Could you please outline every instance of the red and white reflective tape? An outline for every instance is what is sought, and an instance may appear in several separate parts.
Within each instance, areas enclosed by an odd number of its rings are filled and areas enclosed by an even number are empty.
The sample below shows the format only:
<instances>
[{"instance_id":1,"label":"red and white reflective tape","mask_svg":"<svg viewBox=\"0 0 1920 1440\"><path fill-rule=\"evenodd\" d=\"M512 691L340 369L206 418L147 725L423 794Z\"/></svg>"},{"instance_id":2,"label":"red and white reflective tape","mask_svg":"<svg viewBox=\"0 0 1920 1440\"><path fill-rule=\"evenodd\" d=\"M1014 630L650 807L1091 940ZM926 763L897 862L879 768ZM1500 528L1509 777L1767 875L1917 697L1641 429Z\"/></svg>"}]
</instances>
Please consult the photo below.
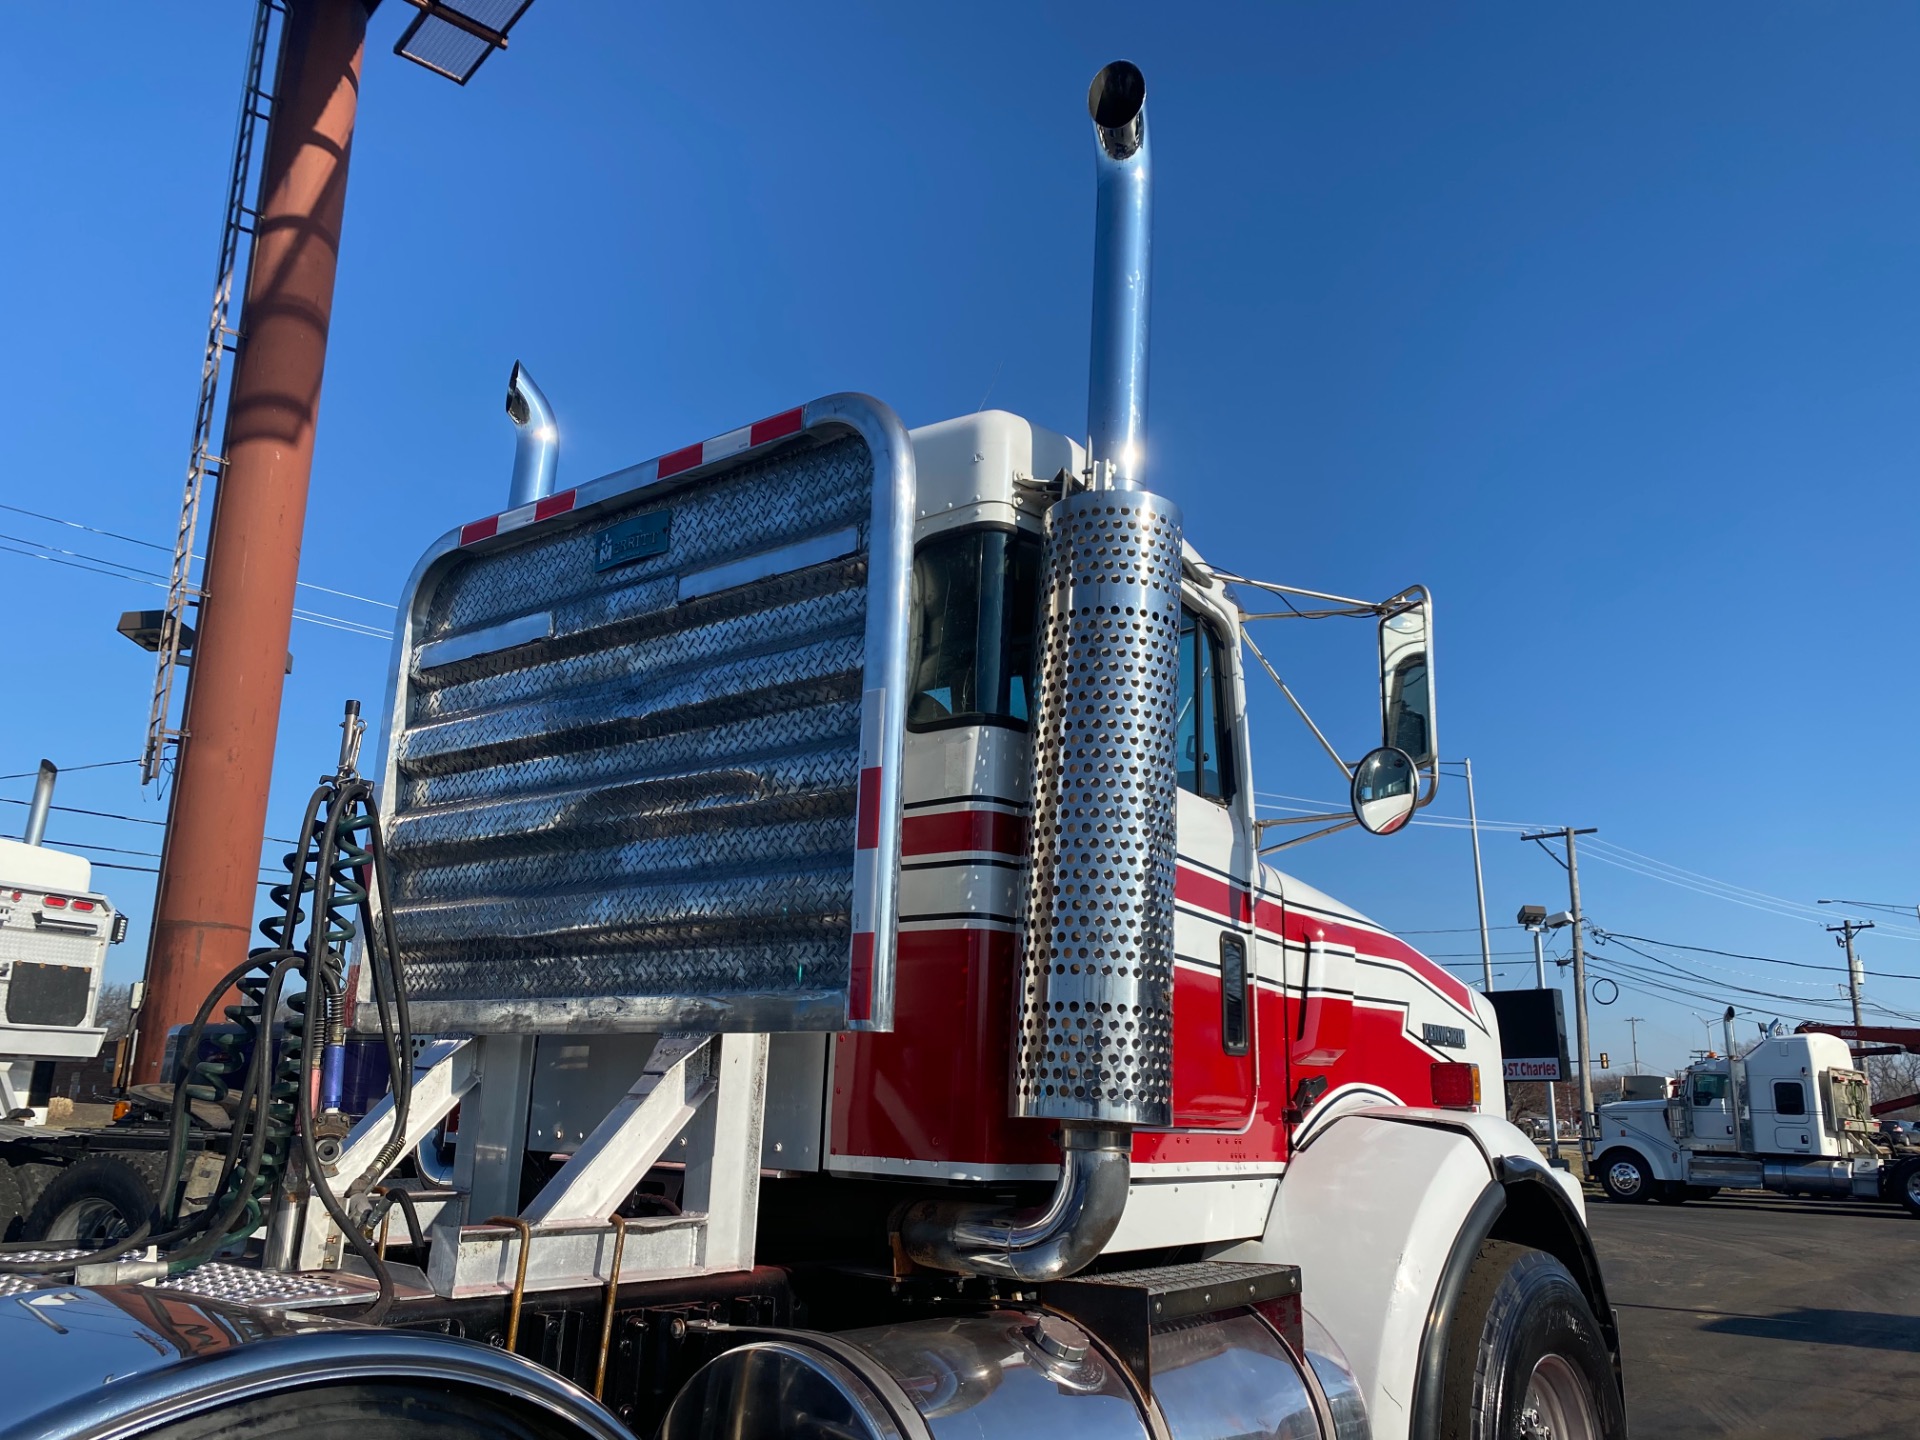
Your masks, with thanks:
<instances>
[{"instance_id":1,"label":"red and white reflective tape","mask_svg":"<svg viewBox=\"0 0 1920 1440\"><path fill-rule=\"evenodd\" d=\"M856 809L856 846L854 866L848 1012L850 1021L867 1021L873 1017L873 979L880 877L877 854L882 824L882 723L886 690L876 688L865 691L862 699L859 776Z\"/></svg>"},{"instance_id":2,"label":"red and white reflective tape","mask_svg":"<svg viewBox=\"0 0 1920 1440\"><path fill-rule=\"evenodd\" d=\"M799 433L803 427L803 409L795 408L700 443L681 448L636 468L642 485L697 469ZM571 511L575 505L578 492L573 489L461 526L459 545L468 546Z\"/></svg>"}]
</instances>

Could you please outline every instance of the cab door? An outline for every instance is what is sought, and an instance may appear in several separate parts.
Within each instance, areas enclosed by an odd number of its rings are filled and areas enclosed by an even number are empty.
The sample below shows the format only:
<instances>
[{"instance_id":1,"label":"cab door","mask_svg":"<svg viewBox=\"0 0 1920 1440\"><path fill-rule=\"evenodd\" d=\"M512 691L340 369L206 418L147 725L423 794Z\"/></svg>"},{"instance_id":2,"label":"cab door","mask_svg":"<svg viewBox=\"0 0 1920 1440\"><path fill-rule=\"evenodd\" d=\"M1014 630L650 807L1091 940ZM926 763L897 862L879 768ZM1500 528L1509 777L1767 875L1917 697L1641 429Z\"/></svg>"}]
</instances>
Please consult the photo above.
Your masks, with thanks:
<instances>
[{"instance_id":1,"label":"cab door","mask_svg":"<svg viewBox=\"0 0 1920 1440\"><path fill-rule=\"evenodd\" d=\"M1176 887L1174 1027L1174 1124L1181 1128L1240 1129L1251 1119L1257 1057L1253 883L1255 856L1242 692L1230 621L1191 604L1183 608L1179 653L1180 678L1175 743L1179 782L1177 809L1179 865Z\"/></svg>"},{"instance_id":2,"label":"cab door","mask_svg":"<svg viewBox=\"0 0 1920 1440\"><path fill-rule=\"evenodd\" d=\"M1690 1104L1690 1122L1695 1150L1733 1150L1737 1148L1737 1139L1729 1096L1729 1076L1725 1070L1697 1070L1689 1076L1686 1094Z\"/></svg>"}]
</instances>

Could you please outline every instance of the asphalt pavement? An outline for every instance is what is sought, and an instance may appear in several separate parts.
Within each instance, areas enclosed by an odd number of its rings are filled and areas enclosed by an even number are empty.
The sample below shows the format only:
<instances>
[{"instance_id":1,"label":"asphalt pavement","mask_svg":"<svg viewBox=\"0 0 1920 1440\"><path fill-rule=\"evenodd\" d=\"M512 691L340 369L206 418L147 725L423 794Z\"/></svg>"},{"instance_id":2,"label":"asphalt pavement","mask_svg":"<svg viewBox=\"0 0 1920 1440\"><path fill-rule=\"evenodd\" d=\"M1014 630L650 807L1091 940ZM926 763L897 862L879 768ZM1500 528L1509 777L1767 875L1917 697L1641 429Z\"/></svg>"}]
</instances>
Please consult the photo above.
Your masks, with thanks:
<instances>
[{"instance_id":1,"label":"asphalt pavement","mask_svg":"<svg viewBox=\"0 0 1920 1440\"><path fill-rule=\"evenodd\" d=\"M1676 1440L1735 1436L1755 1440L1851 1440L1920 1435L1920 1221L1897 1206L1838 1200L1792 1199L1753 1192L1724 1192L1714 1199L1677 1206L1612 1204L1590 1193L1589 1219L1621 1330L1630 1428L1637 1440Z\"/></svg>"}]
</instances>

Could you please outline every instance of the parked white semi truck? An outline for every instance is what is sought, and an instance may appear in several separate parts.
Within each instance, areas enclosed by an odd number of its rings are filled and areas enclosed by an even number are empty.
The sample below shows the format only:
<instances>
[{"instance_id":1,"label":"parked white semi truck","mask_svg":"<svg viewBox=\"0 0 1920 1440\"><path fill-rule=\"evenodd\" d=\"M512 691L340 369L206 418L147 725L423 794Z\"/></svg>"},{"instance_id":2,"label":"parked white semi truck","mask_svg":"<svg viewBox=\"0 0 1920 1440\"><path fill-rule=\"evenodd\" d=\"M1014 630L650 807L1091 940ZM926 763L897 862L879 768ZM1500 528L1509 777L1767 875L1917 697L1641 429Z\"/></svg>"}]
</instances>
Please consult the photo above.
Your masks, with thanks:
<instances>
[{"instance_id":1,"label":"parked white semi truck","mask_svg":"<svg viewBox=\"0 0 1920 1440\"><path fill-rule=\"evenodd\" d=\"M96 1057L106 1032L96 1018L108 946L125 936L125 920L105 896L94 891L90 863L85 857L46 847L43 842L56 768L43 760L23 840L0 839L0 1142L6 1138L8 1126L44 1123L48 1101L45 1078L55 1061Z\"/></svg>"},{"instance_id":2,"label":"parked white semi truck","mask_svg":"<svg viewBox=\"0 0 1920 1440\"><path fill-rule=\"evenodd\" d=\"M403 593L374 786L356 773L352 717L338 772L315 794L267 945L217 987L253 1048L195 1060L179 1094L232 1115L231 1133L189 1167L182 1098L155 1209L105 1250L12 1257L19 1297L0 1311L0 1436L655 1437L671 1440L1226 1440L1230 1437L1614 1440L1625 1433L1616 1330L1577 1187L1504 1118L1493 1008L1425 955L1261 856L1333 828L1397 831L1437 785L1430 598L1417 586L1372 603L1234 579L1185 542L1179 509L1152 487L1145 427L1149 180L1143 77L1115 63L1089 94L1099 191L1090 419L1081 438L994 411L909 430L871 396L834 394L561 491L549 409L517 369L507 405L523 441L510 508L454 527L426 550ZM1378 638L1381 731L1340 758L1352 810L1295 826L1256 819L1245 665L1269 668L1245 629L1264 610L1361 617ZM395 1094L356 1125L342 1122L339 1056L349 1029L386 1038Z\"/></svg>"},{"instance_id":3,"label":"parked white semi truck","mask_svg":"<svg viewBox=\"0 0 1920 1440\"><path fill-rule=\"evenodd\" d=\"M1847 1041L1831 1034L1807 1033L1764 1037L1741 1054L1734 1051L1729 1018L1728 1055L1698 1062L1680 1073L1671 1098L1621 1101L1600 1106L1596 1174L1611 1199L1627 1203L1705 1198L1721 1188L1762 1189L1785 1193L1892 1200L1920 1216L1920 1156L1887 1150L1876 1138L1866 1075L1854 1067Z\"/></svg>"}]
</instances>

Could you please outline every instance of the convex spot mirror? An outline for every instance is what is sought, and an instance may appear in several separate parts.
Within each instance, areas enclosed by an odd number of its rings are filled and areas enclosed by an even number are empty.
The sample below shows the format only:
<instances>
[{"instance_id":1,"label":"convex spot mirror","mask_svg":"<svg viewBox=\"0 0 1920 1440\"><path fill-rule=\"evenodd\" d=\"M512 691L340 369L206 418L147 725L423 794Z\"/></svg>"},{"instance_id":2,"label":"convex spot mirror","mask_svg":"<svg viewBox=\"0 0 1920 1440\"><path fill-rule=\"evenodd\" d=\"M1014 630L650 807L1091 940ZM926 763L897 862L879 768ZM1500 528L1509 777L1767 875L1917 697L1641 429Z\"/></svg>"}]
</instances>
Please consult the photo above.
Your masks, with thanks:
<instances>
[{"instance_id":1,"label":"convex spot mirror","mask_svg":"<svg viewBox=\"0 0 1920 1440\"><path fill-rule=\"evenodd\" d=\"M1389 746L1370 751L1355 767L1351 785L1351 808L1356 821L1370 833L1377 835L1391 834L1404 826L1416 810L1420 770L1405 751Z\"/></svg>"},{"instance_id":2,"label":"convex spot mirror","mask_svg":"<svg viewBox=\"0 0 1920 1440\"><path fill-rule=\"evenodd\" d=\"M1382 746L1403 752L1417 768L1433 765L1438 755L1431 670L1432 603L1423 588L1417 587L1401 598L1414 597L1405 607L1383 617L1378 628L1381 682Z\"/></svg>"}]
</instances>

